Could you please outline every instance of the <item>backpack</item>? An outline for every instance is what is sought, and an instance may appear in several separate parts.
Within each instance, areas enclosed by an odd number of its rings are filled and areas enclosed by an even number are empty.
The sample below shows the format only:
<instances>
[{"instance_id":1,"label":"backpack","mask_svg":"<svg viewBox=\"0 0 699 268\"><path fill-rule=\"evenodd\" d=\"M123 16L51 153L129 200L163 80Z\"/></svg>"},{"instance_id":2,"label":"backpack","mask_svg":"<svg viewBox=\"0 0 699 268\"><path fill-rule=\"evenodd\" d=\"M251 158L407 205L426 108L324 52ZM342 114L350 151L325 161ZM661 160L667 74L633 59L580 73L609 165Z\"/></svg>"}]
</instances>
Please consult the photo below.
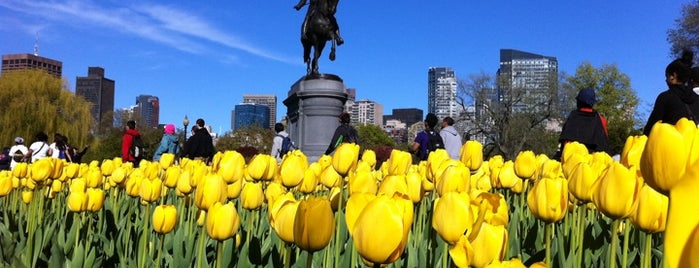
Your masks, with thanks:
<instances>
[{"instance_id":1,"label":"backpack","mask_svg":"<svg viewBox=\"0 0 699 268\"><path fill-rule=\"evenodd\" d=\"M13 160L16 162L22 162L24 155L20 150L16 150L13 154Z\"/></svg>"},{"instance_id":2,"label":"backpack","mask_svg":"<svg viewBox=\"0 0 699 268\"><path fill-rule=\"evenodd\" d=\"M282 138L282 144L280 149L279 154L280 157L285 155L292 150L296 148L295 147L292 142L288 135L285 137L281 135L275 135Z\"/></svg>"},{"instance_id":3,"label":"backpack","mask_svg":"<svg viewBox=\"0 0 699 268\"><path fill-rule=\"evenodd\" d=\"M142 140L141 141L140 135L136 136L133 136L132 144L131 145L129 149L129 154L133 156L136 159L144 159L145 157L145 147Z\"/></svg>"},{"instance_id":4,"label":"backpack","mask_svg":"<svg viewBox=\"0 0 699 268\"><path fill-rule=\"evenodd\" d=\"M433 131L426 131L429 137L427 149L427 153L434 151L438 149L445 149L444 143L441 137L437 132Z\"/></svg>"}]
</instances>

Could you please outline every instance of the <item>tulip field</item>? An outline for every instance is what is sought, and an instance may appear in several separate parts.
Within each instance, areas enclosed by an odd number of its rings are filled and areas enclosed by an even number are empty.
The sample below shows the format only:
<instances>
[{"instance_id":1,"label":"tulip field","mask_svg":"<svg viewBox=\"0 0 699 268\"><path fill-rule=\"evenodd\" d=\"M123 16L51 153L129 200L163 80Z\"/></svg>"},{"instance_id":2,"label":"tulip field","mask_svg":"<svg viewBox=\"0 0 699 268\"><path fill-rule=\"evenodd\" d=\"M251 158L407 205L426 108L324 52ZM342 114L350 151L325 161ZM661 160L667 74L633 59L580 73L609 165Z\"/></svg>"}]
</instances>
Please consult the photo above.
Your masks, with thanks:
<instances>
[{"instance_id":1,"label":"tulip field","mask_svg":"<svg viewBox=\"0 0 699 268\"><path fill-rule=\"evenodd\" d=\"M280 164L270 155L258 154L247 161L238 151L217 152L210 164L166 154L157 162L141 161L138 168L117 158L83 164L68 163L58 159L41 159L31 164L20 163L11 171L0 171L0 267L409 267L699 267L699 148L699 131L694 123L683 118L675 125L657 123L649 136L629 136L618 161L604 153L589 153L584 145L574 142L566 145L560 161L529 151L520 152L514 160L496 156L484 159L480 143L471 140L462 145L460 159L450 159L445 150L433 151L427 160L414 165L410 153L393 149L388 160L377 165L375 152L345 142L330 156L322 156L311 164L299 149L286 154Z\"/></svg>"}]
</instances>

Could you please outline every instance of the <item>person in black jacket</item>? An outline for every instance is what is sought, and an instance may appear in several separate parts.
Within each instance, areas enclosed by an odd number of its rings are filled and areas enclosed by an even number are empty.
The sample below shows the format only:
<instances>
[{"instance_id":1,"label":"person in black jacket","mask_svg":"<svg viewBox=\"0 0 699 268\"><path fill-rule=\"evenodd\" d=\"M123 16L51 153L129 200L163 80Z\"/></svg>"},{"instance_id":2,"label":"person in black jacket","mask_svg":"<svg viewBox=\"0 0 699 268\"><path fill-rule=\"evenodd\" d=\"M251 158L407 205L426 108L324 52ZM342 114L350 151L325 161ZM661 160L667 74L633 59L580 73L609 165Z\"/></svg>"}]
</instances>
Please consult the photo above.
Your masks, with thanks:
<instances>
[{"instance_id":1,"label":"person in black jacket","mask_svg":"<svg viewBox=\"0 0 699 268\"><path fill-rule=\"evenodd\" d=\"M329 155L342 143L353 143L358 144L359 142L357 131L350 125L350 113L344 112L339 115L340 125L336 129L329 145L324 155Z\"/></svg>"},{"instance_id":2,"label":"person in black jacket","mask_svg":"<svg viewBox=\"0 0 699 268\"><path fill-rule=\"evenodd\" d=\"M196 120L196 128L194 131L194 135L189 138L186 142L182 152L184 157L197 160L201 160L208 164L212 159L215 152L211 135L205 126L205 122L202 118Z\"/></svg>"},{"instance_id":3,"label":"person in black jacket","mask_svg":"<svg viewBox=\"0 0 699 268\"><path fill-rule=\"evenodd\" d=\"M648 136L654 124L659 121L674 125L681 118L685 118L697 122L699 114L699 97L692 91L692 87L688 83L691 74L691 70L693 55L691 51L685 50L680 59L676 59L667 66L665 73L668 90L661 93L657 97L652 111L642 132Z\"/></svg>"},{"instance_id":4,"label":"person in black jacket","mask_svg":"<svg viewBox=\"0 0 699 268\"><path fill-rule=\"evenodd\" d=\"M558 159L565 145L570 142L576 141L585 145L590 152L608 152L609 148L608 141L607 119L592 108L597 101L594 90L588 88L580 90L576 98L577 104L576 110L571 111L564 125L559 139L560 145L559 150L554 158Z\"/></svg>"}]
</instances>

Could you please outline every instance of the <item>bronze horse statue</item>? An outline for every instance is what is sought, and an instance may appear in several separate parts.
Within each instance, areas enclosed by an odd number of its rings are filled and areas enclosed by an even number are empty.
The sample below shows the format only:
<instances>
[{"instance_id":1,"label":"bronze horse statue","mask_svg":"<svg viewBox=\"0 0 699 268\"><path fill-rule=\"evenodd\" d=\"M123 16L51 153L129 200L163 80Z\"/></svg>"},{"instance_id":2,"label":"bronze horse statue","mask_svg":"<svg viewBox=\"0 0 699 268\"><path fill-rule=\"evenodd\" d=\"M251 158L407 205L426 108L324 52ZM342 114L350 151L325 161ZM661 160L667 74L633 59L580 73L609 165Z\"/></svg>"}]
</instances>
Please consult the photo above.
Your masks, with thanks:
<instances>
[{"instance_id":1,"label":"bronze horse statue","mask_svg":"<svg viewBox=\"0 0 699 268\"><path fill-rule=\"evenodd\" d=\"M341 45L343 42L339 35L339 30L334 16L339 0L311 0L307 12L305 19L302 25L301 43L304 49L303 55L304 61L307 65L307 74L319 74L318 59L321 55L327 41L331 41L331 51L328 58L333 62L335 59L336 45ZM306 0L301 0L295 7L297 11L306 3ZM310 57L311 48L313 48L313 58Z\"/></svg>"}]
</instances>

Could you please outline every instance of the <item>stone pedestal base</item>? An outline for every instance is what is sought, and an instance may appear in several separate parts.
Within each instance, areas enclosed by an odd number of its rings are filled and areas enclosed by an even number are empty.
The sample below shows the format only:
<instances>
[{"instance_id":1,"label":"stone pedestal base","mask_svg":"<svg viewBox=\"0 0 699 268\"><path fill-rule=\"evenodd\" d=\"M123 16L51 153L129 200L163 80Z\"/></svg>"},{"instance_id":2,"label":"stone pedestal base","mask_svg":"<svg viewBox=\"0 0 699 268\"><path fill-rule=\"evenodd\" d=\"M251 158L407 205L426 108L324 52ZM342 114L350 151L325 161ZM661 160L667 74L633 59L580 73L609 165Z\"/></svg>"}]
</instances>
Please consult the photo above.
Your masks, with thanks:
<instances>
[{"instance_id":1,"label":"stone pedestal base","mask_svg":"<svg viewBox=\"0 0 699 268\"><path fill-rule=\"evenodd\" d=\"M287 97L283 102L287 108L287 129L294 144L304 152L308 158L309 163L315 162L325 152L336 129L340 124L338 117L344 110L344 105L347 99L346 89L342 79L336 75L328 74L310 75L302 77L292 85Z\"/></svg>"}]
</instances>

